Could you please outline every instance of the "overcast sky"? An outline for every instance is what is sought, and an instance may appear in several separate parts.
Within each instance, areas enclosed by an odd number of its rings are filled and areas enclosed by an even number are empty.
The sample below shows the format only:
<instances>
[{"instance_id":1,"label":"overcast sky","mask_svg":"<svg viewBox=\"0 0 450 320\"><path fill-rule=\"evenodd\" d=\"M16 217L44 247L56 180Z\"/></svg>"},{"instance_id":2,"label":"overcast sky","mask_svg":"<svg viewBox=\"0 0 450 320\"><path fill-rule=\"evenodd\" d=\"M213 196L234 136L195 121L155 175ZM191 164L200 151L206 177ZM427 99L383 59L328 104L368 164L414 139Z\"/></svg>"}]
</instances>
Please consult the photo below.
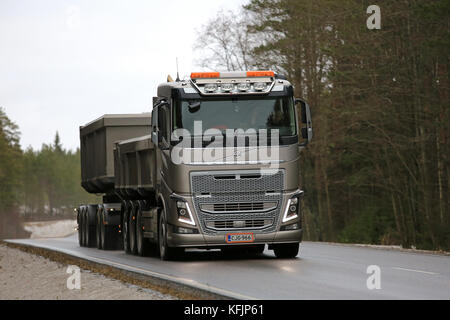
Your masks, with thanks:
<instances>
[{"instance_id":1,"label":"overcast sky","mask_svg":"<svg viewBox=\"0 0 450 320\"><path fill-rule=\"evenodd\" d=\"M188 75L191 71L200 70L194 63L196 58L193 48L197 30L221 9L237 9L247 0L131 0L80 0L0 0L0 107L4 108L8 116L20 126L22 147L40 148L42 144L52 142L56 131L59 131L64 148L74 149L79 146L79 126L107 113L134 113L149 112L158 84L165 81L168 74L176 76L176 56L179 60L180 75Z\"/></svg>"}]
</instances>

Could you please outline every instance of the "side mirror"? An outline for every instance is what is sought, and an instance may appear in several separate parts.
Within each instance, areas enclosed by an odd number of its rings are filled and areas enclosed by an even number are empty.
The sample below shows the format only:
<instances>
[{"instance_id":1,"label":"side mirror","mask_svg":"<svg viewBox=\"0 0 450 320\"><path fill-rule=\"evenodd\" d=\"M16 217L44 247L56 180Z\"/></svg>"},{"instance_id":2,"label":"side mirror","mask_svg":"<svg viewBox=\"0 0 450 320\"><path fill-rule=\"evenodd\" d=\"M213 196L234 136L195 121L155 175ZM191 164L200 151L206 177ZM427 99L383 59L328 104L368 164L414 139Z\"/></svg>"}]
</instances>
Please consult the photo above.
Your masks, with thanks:
<instances>
[{"instance_id":1,"label":"side mirror","mask_svg":"<svg viewBox=\"0 0 450 320\"><path fill-rule=\"evenodd\" d=\"M313 135L312 120L311 115L310 108L306 101L302 99L295 99L295 105L300 104L300 109L301 123L302 125L301 130L302 138L308 141L305 142L300 144L300 146L306 146L312 139ZM307 126L302 126L305 125Z\"/></svg>"}]
</instances>

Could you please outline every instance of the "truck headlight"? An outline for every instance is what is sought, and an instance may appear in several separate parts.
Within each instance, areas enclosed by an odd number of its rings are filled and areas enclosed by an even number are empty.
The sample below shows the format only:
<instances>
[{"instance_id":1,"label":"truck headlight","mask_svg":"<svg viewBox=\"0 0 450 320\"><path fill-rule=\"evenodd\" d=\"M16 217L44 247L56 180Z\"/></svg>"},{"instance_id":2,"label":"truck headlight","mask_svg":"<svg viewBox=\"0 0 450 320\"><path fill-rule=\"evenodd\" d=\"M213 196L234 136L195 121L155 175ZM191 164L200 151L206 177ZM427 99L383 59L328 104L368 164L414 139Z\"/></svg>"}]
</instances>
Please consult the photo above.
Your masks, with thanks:
<instances>
[{"instance_id":1,"label":"truck headlight","mask_svg":"<svg viewBox=\"0 0 450 320\"><path fill-rule=\"evenodd\" d=\"M194 220L188 203L182 200L177 200L176 204L177 206L178 217L178 221L191 225L195 226L195 222Z\"/></svg>"},{"instance_id":2,"label":"truck headlight","mask_svg":"<svg viewBox=\"0 0 450 320\"><path fill-rule=\"evenodd\" d=\"M282 222L285 223L294 219L298 218L298 212L299 204L298 197L293 197L288 200L285 211L283 217Z\"/></svg>"}]
</instances>

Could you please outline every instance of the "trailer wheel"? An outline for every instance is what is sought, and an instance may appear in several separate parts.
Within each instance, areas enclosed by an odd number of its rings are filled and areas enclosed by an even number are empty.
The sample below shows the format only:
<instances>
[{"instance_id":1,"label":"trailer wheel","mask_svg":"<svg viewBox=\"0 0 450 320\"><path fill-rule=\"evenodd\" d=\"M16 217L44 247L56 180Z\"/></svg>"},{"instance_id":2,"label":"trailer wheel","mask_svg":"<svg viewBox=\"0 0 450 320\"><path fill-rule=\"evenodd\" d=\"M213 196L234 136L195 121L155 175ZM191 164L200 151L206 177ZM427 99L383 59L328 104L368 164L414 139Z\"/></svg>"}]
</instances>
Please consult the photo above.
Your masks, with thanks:
<instances>
[{"instance_id":1,"label":"trailer wheel","mask_svg":"<svg viewBox=\"0 0 450 320\"><path fill-rule=\"evenodd\" d=\"M84 230L83 213L83 209L80 209L79 213L78 214L78 238L80 247L83 247L84 245L84 235L83 228Z\"/></svg>"},{"instance_id":2,"label":"trailer wheel","mask_svg":"<svg viewBox=\"0 0 450 320\"><path fill-rule=\"evenodd\" d=\"M103 222L101 208L98 209L97 213L96 222L97 220L96 229L96 233L97 247L98 249L102 249L104 248L102 238L103 238L102 231L102 226Z\"/></svg>"},{"instance_id":3,"label":"trailer wheel","mask_svg":"<svg viewBox=\"0 0 450 320\"><path fill-rule=\"evenodd\" d=\"M169 247L167 241L167 224L165 220L165 217L164 212L161 212L159 219L158 238L159 247L160 255L161 260L173 260L181 256L184 252L184 248L181 248Z\"/></svg>"},{"instance_id":4,"label":"trailer wheel","mask_svg":"<svg viewBox=\"0 0 450 320\"><path fill-rule=\"evenodd\" d=\"M124 211L123 219L122 228L123 248L126 253L130 253L131 252L130 249L129 234L129 230L128 217L130 213L130 211L128 207L126 207L125 206Z\"/></svg>"},{"instance_id":5,"label":"trailer wheel","mask_svg":"<svg viewBox=\"0 0 450 320\"><path fill-rule=\"evenodd\" d=\"M96 229L95 225L89 225L90 217L91 212L90 214L89 207L86 211L85 218L85 246L88 247L96 247L96 242L95 244L96 236Z\"/></svg>"},{"instance_id":6,"label":"trailer wheel","mask_svg":"<svg viewBox=\"0 0 450 320\"><path fill-rule=\"evenodd\" d=\"M282 259L289 259L294 258L298 255L299 249L299 243L290 243L288 244L277 244L273 246L274 252L276 257Z\"/></svg>"},{"instance_id":7,"label":"trailer wheel","mask_svg":"<svg viewBox=\"0 0 450 320\"><path fill-rule=\"evenodd\" d=\"M85 209L82 216L83 234L83 246L86 247L88 246L88 241L87 243L88 232L86 224L87 224L87 209Z\"/></svg>"},{"instance_id":8,"label":"trailer wheel","mask_svg":"<svg viewBox=\"0 0 450 320\"><path fill-rule=\"evenodd\" d=\"M148 239L144 237L144 226L141 207L139 206L137 210L136 221L136 240L137 252L139 256L146 256L150 255L151 249L151 245Z\"/></svg>"},{"instance_id":9,"label":"trailer wheel","mask_svg":"<svg viewBox=\"0 0 450 320\"><path fill-rule=\"evenodd\" d=\"M128 223L129 231L129 241L130 251L132 254L136 254L137 252L136 239L136 210L134 209L132 209L129 215L129 225Z\"/></svg>"}]
</instances>

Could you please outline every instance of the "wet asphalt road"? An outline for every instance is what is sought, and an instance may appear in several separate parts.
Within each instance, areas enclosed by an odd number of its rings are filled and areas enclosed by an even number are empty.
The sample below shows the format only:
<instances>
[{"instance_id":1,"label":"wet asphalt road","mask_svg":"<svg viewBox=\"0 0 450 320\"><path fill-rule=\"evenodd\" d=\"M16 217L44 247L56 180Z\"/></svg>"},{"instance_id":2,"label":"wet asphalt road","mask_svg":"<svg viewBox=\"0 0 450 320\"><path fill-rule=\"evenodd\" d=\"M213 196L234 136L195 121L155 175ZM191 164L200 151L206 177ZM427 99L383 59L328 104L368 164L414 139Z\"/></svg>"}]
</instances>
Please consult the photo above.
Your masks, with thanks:
<instances>
[{"instance_id":1,"label":"wet asphalt road","mask_svg":"<svg viewBox=\"0 0 450 320\"><path fill-rule=\"evenodd\" d=\"M367 247L307 242L301 243L300 252L296 259L282 260L276 259L272 251L266 250L263 255L251 258L239 257L226 257L219 251L188 250L181 261L163 261L155 257L139 257L126 254L122 251L104 251L93 248L83 248L78 245L77 234L68 238L12 240L13 242L42 247L66 253L78 257L140 273L182 283L238 299L281 299L285 300L298 299L450 299L450 256L371 248ZM380 267L380 289L367 289L367 279L374 274L367 274L367 268L372 265Z\"/></svg>"}]
</instances>

